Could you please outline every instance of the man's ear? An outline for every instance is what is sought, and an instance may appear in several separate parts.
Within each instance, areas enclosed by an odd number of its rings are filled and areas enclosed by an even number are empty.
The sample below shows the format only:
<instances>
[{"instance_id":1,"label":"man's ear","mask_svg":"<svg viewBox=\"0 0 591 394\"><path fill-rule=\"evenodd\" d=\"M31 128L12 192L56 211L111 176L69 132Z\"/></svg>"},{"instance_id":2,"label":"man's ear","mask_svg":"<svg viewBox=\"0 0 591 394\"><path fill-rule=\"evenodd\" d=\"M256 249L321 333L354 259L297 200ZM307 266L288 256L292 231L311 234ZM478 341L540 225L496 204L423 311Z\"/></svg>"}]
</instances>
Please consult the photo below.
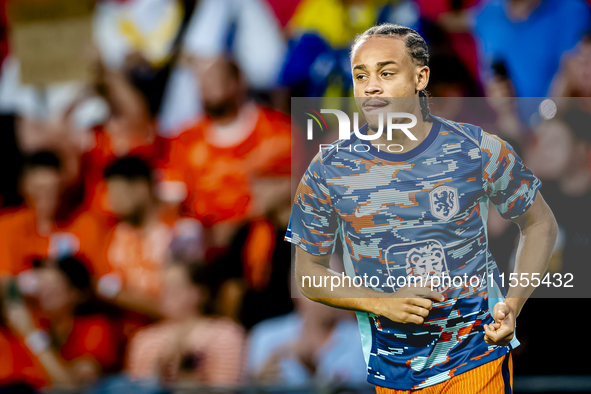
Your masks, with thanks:
<instances>
[{"instance_id":1,"label":"man's ear","mask_svg":"<svg viewBox=\"0 0 591 394\"><path fill-rule=\"evenodd\" d=\"M419 68L418 68L415 79L415 90L419 92L426 88L427 87L430 75L430 70L428 66L423 66Z\"/></svg>"}]
</instances>

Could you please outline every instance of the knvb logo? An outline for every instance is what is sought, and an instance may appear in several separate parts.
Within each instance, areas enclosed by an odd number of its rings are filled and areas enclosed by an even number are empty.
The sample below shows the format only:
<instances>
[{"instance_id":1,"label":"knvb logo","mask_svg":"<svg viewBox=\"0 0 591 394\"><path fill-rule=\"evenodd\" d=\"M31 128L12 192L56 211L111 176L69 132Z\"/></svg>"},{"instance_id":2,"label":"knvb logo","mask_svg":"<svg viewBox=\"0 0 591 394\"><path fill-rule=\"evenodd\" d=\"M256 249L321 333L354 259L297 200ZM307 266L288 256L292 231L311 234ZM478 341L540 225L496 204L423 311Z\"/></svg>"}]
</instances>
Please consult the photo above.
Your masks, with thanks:
<instances>
[{"instance_id":1,"label":"knvb logo","mask_svg":"<svg viewBox=\"0 0 591 394\"><path fill-rule=\"evenodd\" d=\"M321 114L327 113L336 115L339 127L339 140L346 140L350 138L351 134L351 124L349 116L345 112L334 109L321 109L320 113L310 108L305 109L312 112L304 112L312 118L307 120L307 139L312 141L313 137L314 120L322 131L328 130L327 122ZM386 131L388 140L392 140L392 136L393 130L400 130L413 141L418 139L408 130L417 124L417 120L416 116L410 113L398 112L387 112ZM376 140L382 136L384 129L384 113L378 113L378 129L374 135L366 135L359 131L359 113L353 112L353 130L356 136L362 140ZM401 119L410 119L410 123L395 123L394 119L398 120Z\"/></svg>"}]
</instances>

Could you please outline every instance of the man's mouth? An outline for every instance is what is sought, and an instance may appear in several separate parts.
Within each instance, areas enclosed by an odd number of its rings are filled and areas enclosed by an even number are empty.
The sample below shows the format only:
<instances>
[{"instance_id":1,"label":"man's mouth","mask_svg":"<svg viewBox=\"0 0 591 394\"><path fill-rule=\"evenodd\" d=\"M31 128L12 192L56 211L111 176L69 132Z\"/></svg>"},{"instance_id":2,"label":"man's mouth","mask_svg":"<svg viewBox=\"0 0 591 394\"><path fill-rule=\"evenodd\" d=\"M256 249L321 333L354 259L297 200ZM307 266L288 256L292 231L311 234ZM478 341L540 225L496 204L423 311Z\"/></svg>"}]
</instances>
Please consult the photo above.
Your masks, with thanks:
<instances>
[{"instance_id":1,"label":"man's mouth","mask_svg":"<svg viewBox=\"0 0 591 394\"><path fill-rule=\"evenodd\" d=\"M363 107L365 111L370 112L385 107L389 105L389 102L384 100L376 99L371 99L367 101L366 101Z\"/></svg>"}]
</instances>

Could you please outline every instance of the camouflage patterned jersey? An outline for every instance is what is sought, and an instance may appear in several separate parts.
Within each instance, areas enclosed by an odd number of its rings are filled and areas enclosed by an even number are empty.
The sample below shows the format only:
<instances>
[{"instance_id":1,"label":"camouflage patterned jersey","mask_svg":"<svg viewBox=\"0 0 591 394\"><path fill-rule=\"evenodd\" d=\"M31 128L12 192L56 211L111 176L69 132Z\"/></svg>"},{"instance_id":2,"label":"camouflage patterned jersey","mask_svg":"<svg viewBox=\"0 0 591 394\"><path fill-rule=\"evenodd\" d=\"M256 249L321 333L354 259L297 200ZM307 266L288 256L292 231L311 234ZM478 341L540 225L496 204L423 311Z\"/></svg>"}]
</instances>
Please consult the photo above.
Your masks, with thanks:
<instances>
[{"instance_id":1,"label":"camouflage patterned jersey","mask_svg":"<svg viewBox=\"0 0 591 394\"><path fill-rule=\"evenodd\" d=\"M505 355L519 343L516 338L506 347L485 344L483 324L492 323L491 308L506 295L499 287L497 266L488 249L486 220L490 201L504 218L517 218L531 206L541 183L523 164L509 144L473 125L461 124L435 117L435 121L428 137L408 153L392 154L355 137L337 142L314 158L302 179L296 193L286 240L315 255L332 254L337 236L341 238L347 276L376 277L368 285L379 291L393 292L405 282L387 280L413 277L439 276L443 283L436 289L446 295L446 300L436 303L422 325L396 323L382 316L357 312L368 371L368 382L385 387L404 390L417 389L433 385ZM445 282L444 276L461 277L463 281Z\"/></svg>"}]
</instances>

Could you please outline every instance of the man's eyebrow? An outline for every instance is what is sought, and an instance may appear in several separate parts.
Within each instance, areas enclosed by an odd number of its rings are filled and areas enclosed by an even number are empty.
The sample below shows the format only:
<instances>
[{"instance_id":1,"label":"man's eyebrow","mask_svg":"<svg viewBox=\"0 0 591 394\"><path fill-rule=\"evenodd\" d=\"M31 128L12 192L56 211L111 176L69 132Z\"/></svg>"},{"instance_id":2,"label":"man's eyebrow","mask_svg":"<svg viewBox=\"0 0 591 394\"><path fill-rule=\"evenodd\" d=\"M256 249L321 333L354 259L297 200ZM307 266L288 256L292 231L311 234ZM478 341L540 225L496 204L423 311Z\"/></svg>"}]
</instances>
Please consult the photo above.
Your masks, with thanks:
<instances>
[{"instance_id":1,"label":"man's eyebrow","mask_svg":"<svg viewBox=\"0 0 591 394\"><path fill-rule=\"evenodd\" d=\"M378 68L380 68L391 64L396 65L398 64L394 61L390 60L391 61L378 62L377 64Z\"/></svg>"},{"instance_id":2,"label":"man's eyebrow","mask_svg":"<svg viewBox=\"0 0 591 394\"><path fill-rule=\"evenodd\" d=\"M377 68L381 68L387 65L393 64L391 65L397 65L397 62L392 60L388 60L390 61L385 61L376 63ZM367 66L365 64L361 64L359 65L355 65L353 68L353 70L359 69L360 70L365 71L367 70Z\"/></svg>"}]
</instances>

